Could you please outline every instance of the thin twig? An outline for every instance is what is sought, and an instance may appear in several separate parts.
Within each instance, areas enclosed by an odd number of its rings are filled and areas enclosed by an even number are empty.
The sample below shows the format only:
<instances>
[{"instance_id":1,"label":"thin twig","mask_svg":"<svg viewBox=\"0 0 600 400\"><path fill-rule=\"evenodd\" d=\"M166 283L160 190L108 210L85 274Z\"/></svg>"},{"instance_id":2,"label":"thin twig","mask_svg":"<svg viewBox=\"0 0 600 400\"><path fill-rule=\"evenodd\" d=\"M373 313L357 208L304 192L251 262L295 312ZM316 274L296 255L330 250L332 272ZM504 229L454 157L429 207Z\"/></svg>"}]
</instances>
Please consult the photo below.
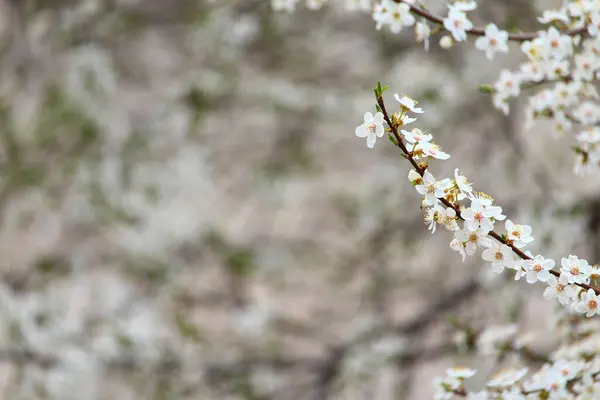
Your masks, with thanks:
<instances>
[{"instance_id":1,"label":"thin twig","mask_svg":"<svg viewBox=\"0 0 600 400\"><path fill-rule=\"evenodd\" d=\"M397 3L404 3L410 6L411 12L433 23L443 27L443 18L437 16L432 14L426 10L410 3L408 0L393 0ZM532 40L540 35L536 32L524 32L520 33L508 33L508 40L512 41L521 42ZM475 36L485 36L485 27L474 27L471 29L466 31L467 34ZM585 26L580 28L564 31L563 34L571 36L575 36L587 32L587 27Z\"/></svg>"}]
</instances>

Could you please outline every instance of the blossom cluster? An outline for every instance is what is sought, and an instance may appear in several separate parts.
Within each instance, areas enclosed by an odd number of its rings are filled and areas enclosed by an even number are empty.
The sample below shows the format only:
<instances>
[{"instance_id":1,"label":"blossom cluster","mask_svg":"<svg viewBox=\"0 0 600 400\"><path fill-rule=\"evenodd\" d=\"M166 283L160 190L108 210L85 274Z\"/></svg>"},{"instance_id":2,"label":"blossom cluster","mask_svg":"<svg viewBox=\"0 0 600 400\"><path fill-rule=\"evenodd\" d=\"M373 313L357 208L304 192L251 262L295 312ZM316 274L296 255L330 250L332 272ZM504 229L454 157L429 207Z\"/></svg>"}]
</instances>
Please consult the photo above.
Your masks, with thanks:
<instances>
[{"instance_id":1,"label":"blossom cluster","mask_svg":"<svg viewBox=\"0 0 600 400\"><path fill-rule=\"evenodd\" d=\"M411 97L395 95L399 111L388 115L382 96L386 88L375 88L378 104L376 114L366 113L362 124L356 128L355 135L366 139L368 147L373 148L377 138L388 132L390 140L399 147L415 168L410 170L408 178L422 198L422 207L425 212L425 222L433 233L439 224L454 234L449 246L461 255L463 260L468 256L472 256L481 248L481 256L497 274L512 269L516 280L523 278L528 283L543 282L546 286L543 296L547 299L556 299L571 312L592 316L600 313L600 300L595 287L590 286L591 281L600 278L600 269L573 255L561 259L561 270L555 270L555 261L525 250L534 240L531 226L514 223L504 215L501 207L494 204L493 199L485 193L475 191L467 178L456 169L452 178L436 179L429 169L429 163L434 159L445 160L451 157L433 142L433 135L416 128L403 130L418 119L410 115L424 112ZM502 372L487 383L487 389L481 392L469 394L470 399L534 399L542 391L556 396L551 398L562 399L567 391L567 384L579 375L580 381L572 389L586 395L600 386L595 377L600 370L600 359L591 363L572 363L560 360L544 368L524 382L519 383L527 373L527 368ZM475 374L473 369L450 369L447 377L436 380L437 399L446 399L458 394L467 395L463 386L463 380ZM494 230L498 221L503 221L504 233L498 234Z\"/></svg>"},{"instance_id":2,"label":"blossom cluster","mask_svg":"<svg viewBox=\"0 0 600 400\"><path fill-rule=\"evenodd\" d=\"M420 114L424 111L416 106L417 102L409 97L396 94L395 99L399 104L399 112L392 114L388 130L392 141L401 142L407 156L419 168L410 170L408 178L422 198L422 206L425 211L425 222L433 233L439 224L454 234L449 246L461 255L463 260L468 256L473 256L479 248L483 249L481 256L483 260L489 263L493 272L500 273L506 269L515 271L515 280L525 277L527 283L544 282L547 286L543 296L548 299L556 298L563 305L571 306L576 311L590 317L600 312L600 301L594 288L589 286L590 280L600 278L600 269L573 255L562 258L560 271L555 271L556 261L523 250L533 241L531 226L514 223L503 214L500 206L494 204L491 197L481 192L475 192L467 178L456 169L452 178L436 179L428 169L428 163L434 159L445 160L451 157L432 141L433 136L415 127L411 130L399 129L417 120L409 114ZM356 128L355 133L357 137L366 137L368 147L374 147L377 137L384 136L386 117L381 110L374 115L367 111L363 123ZM497 234L494 229L498 221L504 221L505 233ZM392 137L400 131L399 140Z\"/></svg>"},{"instance_id":3,"label":"blossom cluster","mask_svg":"<svg viewBox=\"0 0 600 400\"><path fill-rule=\"evenodd\" d=\"M537 21L546 27L535 32L512 34L490 22L480 27L474 26L469 14L476 10L478 4L473 0L457 0L447 4L447 13L442 16L433 15L412 0L346 0L341 3L348 10L370 11L377 30L385 28L395 34L407 27L414 27L416 42L423 42L428 51L431 37L436 34L441 34L439 43L442 48L449 49L456 43L465 43L468 35L477 36L473 47L483 52L488 60L493 60L497 53L509 53L509 41L519 42L512 48L520 50L523 60L516 71L502 70L493 85L482 85L482 90L491 93L493 105L507 115L510 111L509 101L532 89L525 111L526 117L526 127L530 128L535 120L548 120L553 128L553 137L560 137L570 133L576 144L574 172L578 175L600 171L600 127L600 97L594 85L600 76L600 2L589 0L570 0L563 2L562 8L544 11ZM293 11L300 0L271 0L274 9ZM320 9L328 0L306 0L306 6L310 9Z\"/></svg>"},{"instance_id":4,"label":"blossom cluster","mask_svg":"<svg viewBox=\"0 0 600 400\"><path fill-rule=\"evenodd\" d=\"M461 367L448 369L444 378L437 378L434 383L436 387L435 399L451 399L455 394L473 400L501 399L507 400L568 399L582 400L600 398L600 382L596 380L600 370L600 358L595 358L590 361L560 359L551 363L547 363L537 372L526 378L529 368L514 368L503 370L496 374L488 381L484 390L468 393L464 388L464 381L476 374L476 370Z\"/></svg>"}]
</instances>

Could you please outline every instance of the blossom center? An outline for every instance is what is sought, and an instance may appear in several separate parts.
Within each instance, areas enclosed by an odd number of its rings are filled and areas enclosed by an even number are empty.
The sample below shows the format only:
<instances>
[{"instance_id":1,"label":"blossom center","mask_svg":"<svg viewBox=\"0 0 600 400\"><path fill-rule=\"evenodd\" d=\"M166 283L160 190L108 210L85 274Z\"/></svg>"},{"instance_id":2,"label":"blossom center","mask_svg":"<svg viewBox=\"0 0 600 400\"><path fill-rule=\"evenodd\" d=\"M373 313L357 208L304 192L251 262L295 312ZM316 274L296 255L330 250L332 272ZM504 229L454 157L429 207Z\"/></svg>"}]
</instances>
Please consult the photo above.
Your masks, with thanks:
<instances>
[{"instance_id":1,"label":"blossom center","mask_svg":"<svg viewBox=\"0 0 600 400\"><path fill-rule=\"evenodd\" d=\"M598 304L596 300L592 300L588 301L588 308L592 309L596 309L598 306Z\"/></svg>"},{"instance_id":2,"label":"blossom center","mask_svg":"<svg viewBox=\"0 0 600 400\"><path fill-rule=\"evenodd\" d=\"M574 267L573 265L570 271L571 274L577 276L575 275L579 275L581 271L578 265L575 265Z\"/></svg>"},{"instance_id":3,"label":"blossom center","mask_svg":"<svg viewBox=\"0 0 600 400\"><path fill-rule=\"evenodd\" d=\"M372 123L367 126L368 131L371 133L376 133L376 128L377 128L376 124Z\"/></svg>"},{"instance_id":4,"label":"blossom center","mask_svg":"<svg viewBox=\"0 0 600 400\"><path fill-rule=\"evenodd\" d=\"M501 251L497 251L495 254L495 257L497 261L501 261L505 258L504 257Z\"/></svg>"},{"instance_id":5,"label":"blossom center","mask_svg":"<svg viewBox=\"0 0 600 400\"><path fill-rule=\"evenodd\" d=\"M541 272L543 270L543 266L540 264L535 264L533 268L534 271L537 272Z\"/></svg>"},{"instance_id":6,"label":"blossom center","mask_svg":"<svg viewBox=\"0 0 600 400\"><path fill-rule=\"evenodd\" d=\"M489 45L492 47L496 47L498 43L498 41L494 38L490 38L489 41Z\"/></svg>"},{"instance_id":7,"label":"blossom center","mask_svg":"<svg viewBox=\"0 0 600 400\"><path fill-rule=\"evenodd\" d=\"M557 283L556 287L556 291L559 293L562 293L564 290L566 286L565 284Z\"/></svg>"},{"instance_id":8,"label":"blossom center","mask_svg":"<svg viewBox=\"0 0 600 400\"><path fill-rule=\"evenodd\" d=\"M469 242L471 242L476 243L478 239L477 235L475 233L471 233L469 237Z\"/></svg>"}]
</instances>

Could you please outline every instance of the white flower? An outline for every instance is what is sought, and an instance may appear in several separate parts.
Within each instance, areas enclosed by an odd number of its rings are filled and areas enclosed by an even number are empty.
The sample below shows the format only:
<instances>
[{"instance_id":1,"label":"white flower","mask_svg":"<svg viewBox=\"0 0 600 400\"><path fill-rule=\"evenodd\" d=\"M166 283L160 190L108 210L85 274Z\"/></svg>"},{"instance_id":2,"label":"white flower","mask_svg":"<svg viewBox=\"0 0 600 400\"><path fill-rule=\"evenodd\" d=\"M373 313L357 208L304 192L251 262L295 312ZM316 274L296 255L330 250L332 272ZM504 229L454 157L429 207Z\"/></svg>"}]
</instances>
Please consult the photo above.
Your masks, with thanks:
<instances>
[{"instance_id":1,"label":"white flower","mask_svg":"<svg viewBox=\"0 0 600 400\"><path fill-rule=\"evenodd\" d=\"M461 212L461 215L465 221L465 224L470 231L476 231L479 227L488 232L492 230L494 225L491 219L496 215L498 215L497 207L490 206L486 201L488 199L473 198L471 202L471 206Z\"/></svg>"},{"instance_id":2,"label":"white flower","mask_svg":"<svg viewBox=\"0 0 600 400\"><path fill-rule=\"evenodd\" d=\"M391 0L383 0L383 1L376 3L374 8L372 17L376 23L376 29L379 30L385 25L390 23L391 18L390 9L395 8L395 3Z\"/></svg>"},{"instance_id":3,"label":"white flower","mask_svg":"<svg viewBox=\"0 0 600 400\"><path fill-rule=\"evenodd\" d=\"M587 317L591 317L595 314L600 314L599 304L600 306L600 301L594 290L590 288L585 292L581 295L581 301L576 304L575 308L576 312L585 313Z\"/></svg>"},{"instance_id":4,"label":"white flower","mask_svg":"<svg viewBox=\"0 0 600 400\"><path fill-rule=\"evenodd\" d=\"M599 142L600 142L600 128L594 127L590 127L585 130L580 132L576 135L576 139L579 141L586 143L595 144Z\"/></svg>"},{"instance_id":5,"label":"white flower","mask_svg":"<svg viewBox=\"0 0 600 400\"><path fill-rule=\"evenodd\" d=\"M521 73L520 76L523 81L531 81L538 82L544 79L545 75L545 70L539 63L535 62L528 62L521 64L520 69Z\"/></svg>"},{"instance_id":6,"label":"white flower","mask_svg":"<svg viewBox=\"0 0 600 400\"><path fill-rule=\"evenodd\" d=\"M507 236L514 246L518 248L522 248L533 241L535 240L531 236L532 230L531 226L518 224L514 224L509 218L505 223L505 227L507 231Z\"/></svg>"},{"instance_id":7,"label":"white flower","mask_svg":"<svg viewBox=\"0 0 600 400\"><path fill-rule=\"evenodd\" d=\"M463 12L468 11L472 11L476 9L477 5L475 1L473 0L456 0L451 6L458 10Z\"/></svg>"},{"instance_id":8,"label":"white flower","mask_svg":"<svg viewBox=\"0 0 600 400\"><path fill-rule=\"evenodd\" d=\"M402 114L402 116L403 117L399 118L400 126L404 126L413 122L417 120L417 118L413 118L411 117L407 114Z\"/></svg>"},{"instance_id":9,"label":"white flower","mask_svg":"<svg viewBox=\"0 0 600 400\"><path fill-rule=\"evenodd\" d=\"M488 381L487 386L493 388L506 388L515 385L519 381L527 374L528 370L527 368L523 368L519 369L510 369L501 371L492 377L492 379Z\"/></svg>"},{"instance_id":10,"label":"white flower","mask_svg":"<svg viewBox=\"0 0 600 400\"><path fill-rule=\"evenodd\" d=\"M396 3L390 7L388 24L390 25L390 29L392 33L399 33L404 26L412 26L415 22L415 17L411 14L409 5L405 3Z\"/></svg>"},{"instance_id":11,"label":"white flower","mask_svg":"<svg viewBox=\"0 0 600 400\"><path fill-rule=\"evenodd\" d=\"M577 290L574 286L569 284L569 278L565 274L561 274L559 278L557 278L553 275L547 280L548 286L543 293L543 297L548 300L556 297L561 304L565 305L569 304L572 299L577 295Z\"/></svg>"},{"instance_id":12,"label":"white flower","mask_svg":"<svg viewBox=\"0 0 600 400\"><path fill-rule=\"evenodd\" d=\"M526 275L526 273L525 266L524 261L526 261L521 259L516 261L513 265L513 269L516 271L514 279L517 281L522 277ZM530 256L529 252L526 253Z\"/></svg>"},{"instance_id":13,"label":"white flower","mask_svg":"<svg viewBox=\"0 0 600 400\"><path fill-rule=\"evenodd\" d=\"M492 242L487 236L488 232L480 228L474 231L459 230L455 232L455 237L459 240L465 244L465 250L468 255L473 255L478 247L487 247L491 246Z\"/></svg>"},{"instance_id":14,"label":"white flower","mask_svg":"<svg viewBox=\"0 0 600 400\"><path fill-rule=\"evenodd\" d=\"M551 275L549 271L553 269L555 265L555 261L551 259L546 259L540 255L536 255L532 260L525 260L524 265L527 272L527 283L533 283L539 280L540 281L545 282L549 279Z\"/></svg>"},{"instance_id":15,"label":"white flower","mask_svg":"<svg viewBox=\"0 0 600 400\"><path fill-rule=\"evenodd\" d=\"M425 112L420 108L415 107L418 102L413 99L409 97L404 95L401 97L396 93L394 97L400 104L402 110L406 112L407 111L420 114Z\"/></svg>"},{"instance_id":16,"label":"white flower","mask_svg":"<svg viewBox=\"0 0 600 400\"><path fill-rule=\"evenodd\" d=\"M453 391L458 389L461 385L461 381L455 378L447 377L443 379L441 378L436 378L434 381L435 388L434 399L437 400L443 400L450 399L454 397Z\"/></svg>"},{"instance_id":17,"label":"white flower","mask_svg":"<svg viewBox=\"0 0 600 400\"><path fill-rule=\"evenodd\" d=\"M456 185L460 191L460 196L459 194L458 199L459 201L465 198L467 194L472 192L472 185L467 179L464 175L460 175L458 170L460 169L456 168L454 173L455 181Z\"/></svg>"},{"instance_id":18,"label":"white flower","mask_svg":"<svg viewBox=\"0 0 600 400\"><path fill-rule=\"evenodd\" d=\"M543 11L542 17L538 17L538 21L544 24L548 24L552 22L558 21L568 25L569 21L569 17L566 13L566 10L547 10Z\"/></svg>"},{"instance_id":19,"label":"white flower","mask_svg":"<svg viewBox=\"0 0 600 400\"><path fill-rule=\"evenodd\" d=\"M541 31L537 39L546 44L550 56L556 60L562 60L573 53L573 45L571 36L567 35L563 35L553 26L546 31Z\"/></svg>"},{"instance_id":20,"label":"white flower","mask_svg":"<svg viewBox=\"0 0 600 400\"><path fill-rule=\"evenodd\" d=\"M577 81L581 80L590 81L594 79L594 74L600 65L599 58L595 54L591 53L585 54L577 54L574 58L575 63L575 67L573 73L574 77Z\"/></svg>"},{"instance_id":21,"label":"white flower","mask_svg":"<svg viewBox=\"0 0 600 400\"><path fill-rule=\"evenodd\" d=\"M562 266L561 270L560 270L562 278L562 274L567 277L569 283L588 283L590 279L590 275L592 271L591 267L587 261L583 259L579 259L577 256L571 255L567 258L562 258L561 262Z\"/></svg>"},{"instance_id":22,"label":"white flower","mask_svg":"<svg viewBox=\"0 0 600 400\"><path fill-rule=\"evenodd\" d=\"M428 206L432 206L437 204L439 198L444 196L444 190L451 186L451 183L449 179L444 180L436 182L434 177L429 171L425 171L423 175L423 183L415 186L417 192L425 197L424 201Z\"/></svg>"},{"instance_id":23,"label":"white flower","mask_svg":"<svg viewBox=\"0 0 600 400\"><path fill-rule=\"evenodd\" d=\"M463 367L453 367L455 368L451 368L447 369L447 375L452 378L461 379L466 379L471 377L475 375L477 371L469 368Z\"/></svg>"},{"instance_id":24,"label":"white flower","mask_svg":"<svg viewBox=\"0 0 600 400\"><path fill-rule=\"evenodd\" d=\"M514 261L512 254L512 249L508 246L504 244L499 245L498 243L492 242L491 246L487 249L483 251L482 256L484 260L492 263L492 270L497 273L501 273L505 267L512 268Z\"/></svg>"},{"instance_id":25,"label":"white flower","mask_svg":"<svg viewBox=\"0 0 600 400\"><path fill-rule=\"evenodd\" d=\"M552 370L560 374L565 379L570 380L576 377L581 371L584 367L582 362L569 361L561 359L558 359L552 366Z\"/></svg>"},{"instance_id":26,"label":"white flower","mask_svg":"<svg viewBox=\"0 0 600 400\"><path fill-rule=\"evenodd\" d=\"M458 8L450 5L448 5L449 11L448 16L444 19L443 23L445 28L450 32L456 41L462 41L466 40L467 36L466 31L471 29L473 26L471 22L467 17L465 13Z\"/></svg>"},{"instance_id":27,"label":"white flower","mask_svg":"<svg viewBox=\"0 0 600 400\"><path fill-rule=\"evenodd\" d=\"M543 66L545 70L547 79L550 80L556 80L565 77L569 74L569 64L568 60L557 60L553 59L544 62Z\"/></svg>"},{"instance_id":28,"label":"white flower","mask_svg":"<svg viewBox=\"0 0 600 400\"><path fill-rule=\"evenodd\" d=\"M600 121L600 107L595 103L589 101L585 101L578 107L573 111L573 116L580 122L585 125L593 125Z\"/></svg>"},{"instance_id":29,"label":"white flower","mask_svg":"<svg viewBox=\"0 0 600 400\"><path fill-rule=\"evenodd\" d=\"M450 243L450 248L455 251L459 252L459 253L462 257L463 262L464 262L466 255L465 248L466 250L466 243L458 239L455 233L455 236L451 242Z\"/></svg>"},{"instance_id":30,"label":"white flower","mask_svg":"<svg viewBox=\"0 0 600 400\"><path fill-rule=\"evenodd\" d=\"M600 35L600 11L598 10L597 10L590 15L590 22L587 26L588 33L593 37L596 37Z\"/></svg>"},{"instance_id":31,"label":"white flower","mask_svg":"<svg viewBox=\"0 0 600 400\"><path fill-rule=\"evenodd\" d=\"M499 80L495 83L494 87L497 91L502 93L508 96L517 97L520 93L520 84L521 79L519 74L511 73L508 69L503 69L500 73Z\"/></svg>"},{"instance_id":32,"label":"white flower","mask_svg":"<svg viewBox=\"0 0 600 400\"><path fill-rule=\"evenodd\" d=\"M404 136L407 141L411 143L424 142L428 142L432 139L432 135L430 134L423 133L420 129L416 128L415 128L410 132L406 130L401 130L401 132Z\"/></svg>"},{"instance_id":33,"label":"white flower","mask_svg":"<svg viewBox=\"0 0 600 400\"><path fill-rule=\"evenodd\" d=\"M530 61L535 62L539 62L547 59L549 55L548 47L545 41L538 38L531 41L524 41L521 45L521 49L524 54L528 57Z\"/></svg>"},{"instance_id":34,"label":"white flower","mask_svg":"<svg viewBox=\"0 0 600 400\"><path fill-rule=\"evenodd\" d=\"M549 104L548 106L553 106L558 110L575 105L579 100L579 93L581 89L581 84L578 82L569 83L559 82L558 81L552 90L552 97L554 100L553 104Z\"/></svg>"},{"instance_id":35,"label":"white flower","mask_svg":"<svg viewBox=\"0 0 600 400\"><path fill-rule=\"evenodd\" d=\"M364 123L359 126L355 130L356 136L361 137L367 137L367 144L369 148L373 148L376 142L377 137L382 137L384 133L383 120L383 115L381 112L377 112L374 117L371 112L366 112L364 116Z\"/></svg>"},{"instance_id":36,"label":"white flower","mask_svg":"<svg viewBox=\"0 0 600 400\"><path fill-rule=\"evenodd\" d=\"M423 155L435 158L435 159L446 160L450 158L450 154L443 152L437 144L429 142L419 142L415 149L416 150L420 150L423 154ZM417 158L419 157L414 157Z\"/></svg>"},{"instance_id":37,"label":"white flower","mask_svg":"<svg viewBox=\"0 0 600 400\"><path fill-rule=\"evenodd\" d=\"M422 176L417 172L413 169L409 171L408 177L410 182L414 185L423 184L424 182Z\"/></svg>"},{"instance_id":38,"label":"white flower","mask_svg":"<svg viewBox=\"0 0 600 400\"><path fill-rule=\"evenodd\" d=\"M499 30L495 24L488 24L485 28L485 36L478 38L475 42L475 47L479 50L486 52L486 57L488 60L492 60L496 52L501 52L508 53L508 33L505 31Z\"/></svg>"},{"instance_id":39,"label":"white flower","mask_svg":"<svg viewBox=\"0 0 600 400\"><path fill-rule=\"evenodd\" d=\"M503 92L495 92L492 96L492 98L493 104L496 109L498 109L503 112L504 116L509 114L509 108L508 101L510 100L510 96Z\"/></svg>"},{"instance_id":40,"label":"white flower","mask_svg":"<svg viewBox=\"0 0 600 400\"><path fill-rule=\"evenodd\" d=\"M454 209L450 207L445 208L438 203L432 207L426 210L425 218L425 222L428 226L428 229L434 233L436 228L436 224L439 223L445 226L450 230L457 230L458 226L456 222L456 213Z\"/></svg>"},{"instance_id":41,"label":"white flower","mask_svg":"<svg viewBox=\"0 0 600 400\"><path fill-rule=\"evenodd\" d=\"M569 2L568 7L569 16L570 15L574 17L583 16L589 13L594 10L597 6L596 0L576 0L578 1Z\"/></svg>"}]
</instances>

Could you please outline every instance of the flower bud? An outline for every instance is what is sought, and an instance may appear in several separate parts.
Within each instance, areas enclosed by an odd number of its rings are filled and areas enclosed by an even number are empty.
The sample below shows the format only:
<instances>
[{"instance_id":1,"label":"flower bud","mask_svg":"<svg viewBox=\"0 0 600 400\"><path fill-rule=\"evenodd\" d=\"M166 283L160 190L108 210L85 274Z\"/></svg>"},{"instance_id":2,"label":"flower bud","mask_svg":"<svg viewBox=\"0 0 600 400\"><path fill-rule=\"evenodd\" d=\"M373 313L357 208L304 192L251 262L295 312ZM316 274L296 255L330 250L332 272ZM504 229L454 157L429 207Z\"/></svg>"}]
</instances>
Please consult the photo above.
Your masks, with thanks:
<instances>
[{"instance_id":1,"label":"flower bud","mask_svg":"<svg viewBox=\"0 0 600 400\"><path fill-rule=\"evenodd\" d=\"M450 36L446 35L441 38L439 43L442 48L445 49L449 49L454 45L454 41L453 40Z\"/></svg>"}]
</instances>

